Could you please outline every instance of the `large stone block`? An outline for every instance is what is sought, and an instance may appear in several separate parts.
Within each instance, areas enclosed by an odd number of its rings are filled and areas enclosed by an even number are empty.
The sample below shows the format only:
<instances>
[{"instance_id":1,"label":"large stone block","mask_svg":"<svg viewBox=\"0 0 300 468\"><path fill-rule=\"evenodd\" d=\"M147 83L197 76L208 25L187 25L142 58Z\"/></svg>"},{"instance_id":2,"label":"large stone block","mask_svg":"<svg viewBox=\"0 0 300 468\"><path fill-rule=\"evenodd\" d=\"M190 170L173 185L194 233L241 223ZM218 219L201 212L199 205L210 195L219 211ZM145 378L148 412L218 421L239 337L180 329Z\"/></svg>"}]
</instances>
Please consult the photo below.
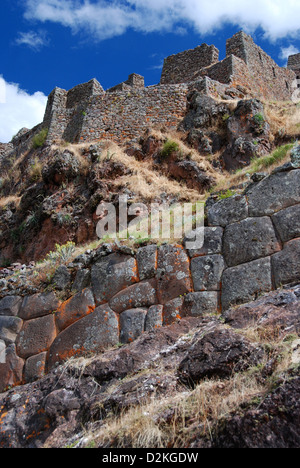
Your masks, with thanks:
<instances>
[{"instance_id":1,"label":"large stone block","mask_svg":"<svg viewBox=\"0 0 300 468\"><path fill-rule=\"evenodd\" d=\"M25 383L29 383L39 379L43 377L45 373L47 353L43 352L35 356L33 356L27 359L25 365L24 373L24 377Z\"/></svg>"},{"instance_id":2,"label":"large stone block","mask_svg":"<svg viewBox=\"0 0 300 468\"><path fill-rule=\"evenodd\" d=\"M192 291L192 282L190 272L190 268L189 257L181 246L171 245L167 244L160 247L158 253L157 285L158 301L160 304L164 304L179 296Z\"/></svg>"},{"instance_id":3,"label":"large stone block","mask_svg":"<svg viewBox=\"0 0 300 468\"><path fill-rule=\"evenodd\" d=\"M120 292L109 301L109 305L115 312L120 313L128 309L132 308L149 307L152 305L157 304L156 283L156 280L150 280L148 281L144 281L133 285Z\"/></svg>"},{"instance_id":4,"label":"large stone block","mask_svg":"<svg viewBox=\"0 0 300 468\"><path fill-rule=\"evenodd\" d=\"M208 255L208 256L192 258L191 263L191 270L194 287L194 291L217 291L221 289L221 280L223 272L225 265L224 260L222 255Z\"/></svg>"},{"instance_id":5,"label":"large stone block","mask_svg":"<svg viewBox=\"0 0 300 468\"><path fill-rule=\"evenodd\" d=\"M24 320L29 320L47 315L52 313L56 311L60 303L56 296L54 292L48 293L40 293L30 296L25 297L22 303L22 305L18 316Z\"/></svg>"},{"instance_id":6,"label":"large stone block","mask_svg":"<svg viewBox=\"0 0 300 468\"><path fill-rule=\"evenodd\" d=\"M260 216L271 215L278 211L293 205L300 203L300 170L292 170L288 172L281 172L271 175L255 185L247 191L247 194L249 206L249 216Z\"/></svg>"},{"instance_id":7,"label":"large stone block","mask_svg":"<svg viewBox=\"0 0 300 468\"><path fill-rule=\"evenodd\" d=\"M300 280L300 238L298 238L286 243L282 251L272 256L272 265L275 284L276 288L279 288L281 285L295 282Z\"/></svg>"},{"instance_id":8,"label":"large stone block","mask_svg":"<svg viewBox=\"0 0 300 468\"><path fill-rule=\"evenodd\" d=\"M15 342L16 340L17 336L21 330L23 322L20 318L11 316L0 316L0 339L4 341L7 345Z\"/></svg>"},{"instance_id":9,"label":"large stone block","mask_svg":"<svg viewBox=\"0 0 300 468\"><path fill-rule=\"evenodd\" d=\"M157 264L157 245L149 245L138 249L136 257L138 266L139 278L141 280L149 279L154 277L155 275Z\"/></svg>"},{"instance_id":10,"label":"large stone block","mask_svg":"<svg viewBox=\"0 0 300 468\"><path fill-rule=\"evenodd\" d=\"M18 296L7 296L0 300L0 316L4 315L5 316L18 316L19 312L22 302L22 298Z\"/></svg>"},{"instance_id":11,"label":"large stone block","mask_svg":"<svg viewBox=\"0 0 300 468\"><path fill-rule=\"evenodd\" d=\"M228 266L231 267L254 260L259 258L268 256L276 252L281 250L281 245L276 236L272 222L269 217L264 217L260 218L248 218L238 223L236 223L226 227L224 235L224 244L223 251L225 260Z\"/></svg>"},{"instance_id":12,"label":"large stone block","mask_svg":"<svg viewBox=\"0 0 300 468\"><path fill-rule=\"evenodd\" d=\"M220 310L219 292L209 291L204 292L196 292L187 294L184 298L183 311L183 316L199 317L208 314L217 314Z\"/></svg>"},{"instance_id":13,"label":"large stone block","mask_svg":"<svg viewBox=\"0 0 300 468\"><path fill-rule=\"evenodd\" d=\"M222 278L222 306L223 310L227 310L231 306L248 302L257 298L262 293L272 291L271 259L268 257L252 261L252 262L226 269Z\"/></svg>"},{"instance_id":14,"label":"large stone block","mask_svg":"<svg viewBox=\"0 0 300 468\"><path fill-rule=\"evenodd\" d=\"M16 349L14 344L10 344L4 351L4 359L1 359L0 364L0 394L6 390L10 387L22 384L23 376L24 360L17 356Z\"/></svg>"},{"instance_id":15,"label":"large stone block","mask_svg":"<svg viewBox=\"0 0 300 468\"><path fill-rule=\"evenodd\" d=\"M220 226L224 227L229 224L237 222L248 217L248 207L247 200L245 196L238 195L234 195L234 196L218 201L207 208L207 218L209 226Z\"/></svg>"},{"instance_id":16,"label":"large stone block","mask_svg":"<svg viewBox=\"0 0 300 468\"><path fill-rule=\"evenodd\" d=\"M196 235L198 230L203 230L204 242L202 247L198 249L187 249L189 256L192 258L200 256L218 254L222 253L222 248L223 234L224 230L220 227L201 227L194 231ZM188 238L187 242L191 240Z\"/></svg>"},{"instance_id":17,"label":"large stone block","mask_svg":"<svg viewBox=\"0 0 300 468\"><path fill-rule=\"evenodd\" d=\"M137 264L135 259L132 257L127 255L123 255L115 253L100 259L97 263L92 266L91 273L91 281L94 294L97 304L102 304L109 301L114 296L123 289L137 282L138 278Z\"/></svg>"},{"instance_id":18,"label":"large stone block","mask_svg":"<svg viewBox=\"0 0 300 468\"><path fill-rule=\"evenodd\" d=\"M44 317L34 319L24 322L22 329L18 336L16 343L18 355L23 358L27 358L34 355L39 354L49 349L56 336L55 320L53 315L49 315Z\"/></svg>"},{"instance_id":19,"label":"large stone block","mask_svg":"<svg viewBox=\"0 0 300 468\"><path fill-rule=\"evenodd\" d=\"M82 318L91 313L95 310L95 303L93 295L91 289L87 288L74 296L62 304L61 304L56 313L56 323L60 331L61 331Z\"/></svg>"},{"instance_id":20,"label":"large stone block","mask_svg":"<svg viewBox=\"0 0 300 468\"><path fill-rule=\"evenodd\" d=\"M146 318L145 327L145 331L149 331L154 330L161 327L163 323L163 306L161 305L154 305L149 308Z\"/></svg>"},{"instance_id":21,"label":"large stone block","mask_svg":"<svg viewBox=\"0 0 300 468\"><path fill-rule=\"evenodd\" d=\"M120 341L123 343L129 343L133 341L139 337L143 333L145 329L145 325L147 310L139 308L137 309L131 309L123 312L120 317L120 330L121 328L120 337Z\"/></svg>"},{"instance_id":22,"label":"large stone block","mask_svg":"<svg viewBox=\"0 0 300 468\"><path fill-rule=\"evenodd\" d=\"M183 296L176 298L168 302L164 305L163 318L163 324L166 325L171 325L171 324L176 322L182 318L182 310L183 306L184 298Z\"/></svg>"},{"instance_id":23,"label":"large stone block","mask_svg":"<svg viewBox=\"0 0 300 468\"><path fill-rule=\"evenodd\" d=\"M300 204L292 206L280 211L272 216L272 219L282 241L282 242L286 242L295 238L300 237Z\"/></svg>"},{"instance_id":24,"label":"large stone block","mask_svg":"<svg viewBox=\"0 0 300 468\"><path fill-rule=\"evenodd\" d=\"M49 351L48 358L48 370L72 357L78 357L86 354L99 352L111 346L116 345L119 341L119 324L118 317L110 308L106 303L96 308L94 312L73 324L61 332L54 341Z\"/></svg>"}]
</instances>

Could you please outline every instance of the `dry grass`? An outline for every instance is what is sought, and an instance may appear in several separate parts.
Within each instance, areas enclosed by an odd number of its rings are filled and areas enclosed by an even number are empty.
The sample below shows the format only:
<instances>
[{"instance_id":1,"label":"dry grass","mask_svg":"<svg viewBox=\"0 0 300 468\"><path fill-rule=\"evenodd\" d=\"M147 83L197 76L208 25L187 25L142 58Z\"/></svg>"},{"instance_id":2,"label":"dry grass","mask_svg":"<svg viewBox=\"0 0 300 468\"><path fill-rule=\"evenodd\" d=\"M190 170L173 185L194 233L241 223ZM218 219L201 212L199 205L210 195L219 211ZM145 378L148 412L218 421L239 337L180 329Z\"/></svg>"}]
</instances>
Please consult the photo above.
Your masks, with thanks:
<instances>
[{"instance_id":1,"label":"dry grass","mask_svg":"<svg viewBox=\"0 0 300 468\"><path fill-rule=\"evenodd\" d=\"M151 398L148 402L130 409L117 416L112 415L107 418L101 429L96 432L91 432L85 436L85 442L88 446L92 441L98 446L113 446L119 448L131 447L136 448L144 448L185 447L191 439L194 430L203 436L209 438L214 424L236 409L243 403L264 394L265 389L251 374L245 373L243 374L236 374L229 380L205 380L192 391L183 388L174 394L163 397L156 395Z\"/></svg>"},{"instance_id":2,"label":"dry grass","mask_svg":"<svg viewBox=\"0 0 300 468\"><path fill-rule=\"evenodd\" d=\"M271 128L271 132L275 138L275 136L279 137L288 136L292 138L300 135L300 109L299 105L294 103L291 101L286 102L264 102L264 107L266 118Z\"/></svg>"},{"instance_id":3,"label":"dry grass","mask_svg":"<svg viewBox=\"0 0 300 468\"><path fill-rule=\"evenodd\" d=\"M18 207L20 203L21 197L19 197L15 195L13 195L9 196L0 198L0 207L1 209L5 208L8 204L13 203L14 203L16 207Z\"/></svg>"},{"instance_id":4,"label":"dry grass","mask_svg":"<svg viewBox=\"0 0 300 468\"><path fill-rule=\"evenodd\" d=\"M154 199L158 195L163 192L167 193L169 195L176 195L183 200L187 200L191 202L207 198L205 195L200 195L198 191L186 188L185 184L181 184L175 180L171 180L153 169L152 161L138 161L124 153L119 146L109 141L107 142L106 151L108 152L110 159L124 164L129 169L132 171L132 175L128 176L122 176L116 181L115 186L119 188L125 186L130 190L136 193L137 197L150 201Z\"/></svg>"}]
</instances>

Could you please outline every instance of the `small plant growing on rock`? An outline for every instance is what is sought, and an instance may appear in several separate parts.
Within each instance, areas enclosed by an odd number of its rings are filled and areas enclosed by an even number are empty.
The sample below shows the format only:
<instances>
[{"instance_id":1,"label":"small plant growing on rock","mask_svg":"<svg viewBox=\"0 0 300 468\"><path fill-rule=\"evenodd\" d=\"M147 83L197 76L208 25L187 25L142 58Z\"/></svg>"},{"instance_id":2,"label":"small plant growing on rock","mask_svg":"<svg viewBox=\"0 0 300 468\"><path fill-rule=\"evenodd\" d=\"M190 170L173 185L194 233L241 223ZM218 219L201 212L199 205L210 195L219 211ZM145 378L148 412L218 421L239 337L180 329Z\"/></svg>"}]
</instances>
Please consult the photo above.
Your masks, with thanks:
<instances>
[{"instance_id":1,"label":"small plant growing on rock","mask_svg":"<svg viewBox=\"0 0 300 468\"><path fill-rule=\"evenodd\" d=\"M71 258L74 253L75 249L75 243L71 242L67 242L66 244L62 245L56 244L55 247L55 251L50 251L46 257L46 260L50 261L52 263L67 263Z\"/></svg>"},{"instance_id":2,"label":"small plant growing on rock","mask_svg":"<svg viewBox=\"0 0 300 468\"><path fill-rule=\"evenodd\" d=\"M34 136L32 141L33 145L33 148L36 149L41 147L44 145L48 135L48 128L43 128L38 134Z\"/></svg>"},{"instance_id":3,"label":"small plant growing on rock","mask_svg":"<svg viewBox=\"0 0 300 468\"><path fill-rule=\"evenodd\" d=\"M163 147L160 154L163 159L167 159L173 153L175 153L179 151L179 144L172 140L167 140L163 146Z\"/></svg>"}]
</instances>

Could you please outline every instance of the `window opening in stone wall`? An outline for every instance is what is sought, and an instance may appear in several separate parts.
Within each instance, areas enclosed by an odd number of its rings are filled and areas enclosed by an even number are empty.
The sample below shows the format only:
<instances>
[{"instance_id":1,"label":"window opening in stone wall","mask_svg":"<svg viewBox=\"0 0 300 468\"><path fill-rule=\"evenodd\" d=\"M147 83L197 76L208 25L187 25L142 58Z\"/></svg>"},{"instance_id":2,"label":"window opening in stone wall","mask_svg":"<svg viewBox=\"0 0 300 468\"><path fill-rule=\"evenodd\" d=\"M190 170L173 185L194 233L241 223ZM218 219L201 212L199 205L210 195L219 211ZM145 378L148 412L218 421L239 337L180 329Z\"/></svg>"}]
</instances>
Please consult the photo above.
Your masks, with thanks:
<instances>
[{"instance_id":1,"label":"window opening in stone wall","mask_svg":"<svg viewBox=\"0 0 300 468\"><path fill-rule=\"evenodd\" d=\"M274 78L276 78L276 74L274 66L273 68L272 66L273 70L273 74Z\"/></svg>"}]
</instances>

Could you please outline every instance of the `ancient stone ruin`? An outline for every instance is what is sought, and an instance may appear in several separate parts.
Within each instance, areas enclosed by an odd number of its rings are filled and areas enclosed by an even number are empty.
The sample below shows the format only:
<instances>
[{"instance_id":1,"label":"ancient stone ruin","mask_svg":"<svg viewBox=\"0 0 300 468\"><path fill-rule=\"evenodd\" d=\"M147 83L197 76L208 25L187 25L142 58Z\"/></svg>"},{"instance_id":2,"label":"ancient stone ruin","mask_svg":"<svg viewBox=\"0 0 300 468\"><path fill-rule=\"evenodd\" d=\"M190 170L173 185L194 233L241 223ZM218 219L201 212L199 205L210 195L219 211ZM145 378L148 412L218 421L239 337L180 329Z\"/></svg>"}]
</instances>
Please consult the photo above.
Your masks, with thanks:
<instances>
[{"instance_id":1,"label":"ancient stone ruin","mask_svg":"<svg viewBox=\"0 0 300 468\"><path fill-rule=\"evenodd\" d=\"M253 97L260 99L284 101L291 99L296 78L300 75L300 54L290 56L287 68L281 68L253 41L252 37L241 31L226 41L226 58L220 61L217 47L204 44L193 49L169 57L165 60L159 85L144 87L144 77L134 73L129 76L127 80L105 91L97 80L93 79L87 83L81 84L68 91L56 87L49 96L44 119L41 124L16 140L14 145L26 142L32 135L44 128L48 129L48 143L62 140L68 142L86 142L107 139L120 143L137 139L148 127L176 130L186 113L187 97L191 90L197 90L205 95L224 99Z\"/></svg>"},{"instance_id":2,"label":"ancient stone ruin","mask_svg":"<svg viewBox=\"0 0 300 468\"><path fill-rule=\"evenodd\" d=\"M197 250L187 250L185 245L149 245L139 248L136 254L114 248L108 243L88 255L81 255L73 265L76 273L72 286L73 295L65 302L60 301L55 292L40 293L24 297L8 295L0 299L0 340L5 343L5 363L0 365L0 392L9 386L35 380L67 359L133 341L143 333L165 325L169 325L185 317L200 317L204 314L216 314L227 311L231 307L257 299L260 295L300 280L300 171L298 163L294 161L276 170L272 174L249 186L244 193L222 200L212 199L207 204L207 225L204 229L204 246Z\"/></svg>"}]
</instances>

